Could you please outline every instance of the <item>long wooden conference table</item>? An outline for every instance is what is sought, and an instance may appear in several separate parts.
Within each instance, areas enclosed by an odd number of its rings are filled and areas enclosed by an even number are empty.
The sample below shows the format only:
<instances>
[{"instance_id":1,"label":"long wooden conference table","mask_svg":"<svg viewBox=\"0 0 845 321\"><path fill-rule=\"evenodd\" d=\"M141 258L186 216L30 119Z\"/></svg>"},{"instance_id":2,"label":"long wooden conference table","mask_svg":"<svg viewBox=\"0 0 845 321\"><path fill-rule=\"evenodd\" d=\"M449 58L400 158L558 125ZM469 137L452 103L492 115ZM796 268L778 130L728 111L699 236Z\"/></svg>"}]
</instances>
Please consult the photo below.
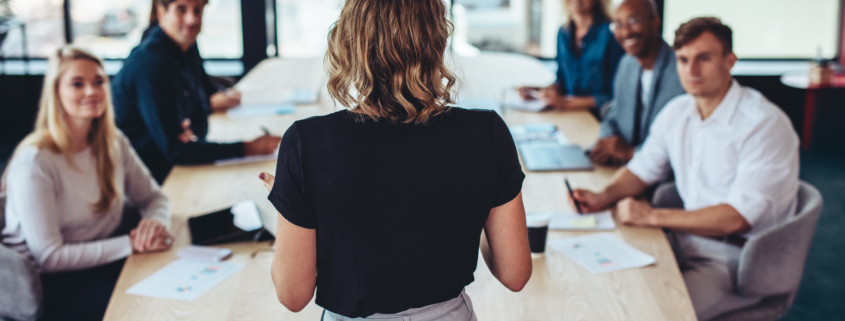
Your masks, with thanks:
<instances>
[{"instance_id":1,"label":"long wooden conference table","mask_svg":"<svg viewBox=\"0 0 845 321\"><path fill-rule=\"evenodd\" d=\"M242 270L193 302L169 300L125 294L127 289L176 259L176 253L191 243L186 219L228 207L241 200L250 199L256 201L265 218L276 219L276 211L266 198L268 194L258 177L260 171L275 172L275 161L216 167L212 165L175 167L163 184L163 190L172 203L172 231L176 238L173 249L168 252L130 256L124 267L106 312L105 320L319 320L323 309L312 302L300 313L289 312L278 302L270 275L270 267L273 255L271 242L245 242L220 245L231 249L234 254L228 261L246 264ZM656 258L656 264L642 268L594 275L549 246L544 257L534 259L532 277L521 293L510 292L494 278L480 256L474 282L466 288L480 320L695 320L695 314L684 282L664 233L660 229L627 227L617 223L617 228L611 232L634 247ZM338 111L325 90L325 77L321 59L286 60L268 58L247 74L236 86L244 92L244 103L257 103L272 98L281 88L302 87L322 88L318 104L297 107L294 114L244 119L230 119L221 114L211 116L208 140L224 142L246 140L261 135L263 125L279 136L296 120ZM460 96L499 96L503 87L518 85L542 86L554 81L554 74L535 59L519 55L486 53L476 57L455 57L450 61L461 80ZM608 184L615 168L598 166L594 171L574 172L526 172L523 191L526 211L571 211L563 178L567 177L574 187L598 190ZM571 142L586 147L596 142L599 123L588 112L527 113L514 112L502 115L509 125L548 122L555 123ZM590 233L550 231L549 240Z\"/></svg>"}]
</instances>

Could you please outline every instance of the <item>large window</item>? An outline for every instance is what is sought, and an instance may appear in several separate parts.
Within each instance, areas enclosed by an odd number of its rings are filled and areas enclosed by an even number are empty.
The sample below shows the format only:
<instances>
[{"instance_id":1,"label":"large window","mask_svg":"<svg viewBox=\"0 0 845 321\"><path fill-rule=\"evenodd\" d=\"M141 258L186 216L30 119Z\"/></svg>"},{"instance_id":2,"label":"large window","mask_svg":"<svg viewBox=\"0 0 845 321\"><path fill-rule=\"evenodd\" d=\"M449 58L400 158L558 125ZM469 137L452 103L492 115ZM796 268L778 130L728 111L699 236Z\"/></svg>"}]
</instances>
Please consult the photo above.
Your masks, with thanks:
<instances>
[{"instance_id":1,"label":"large window","mask_svg":"<svg viewBox=\"0 0 845 321\"><path fill-rule=\"evenodd\" d=\"M152 2L151 0L71 0L71 15L73 23L73 43L89 50L103 58L125 58L133 48L139 44L144 30L148 27ZM243 54L240 0L210 0L203 13L203 29L198 38L198 46L203 57L207 59L223 58L234 59L241 58Z\"/></svg>"},{"instance_id":2,"label":"large window","mask_svg":"<svg viewBox=\"0 0 845 321\"><path fill-rule=\"evenodd\" d=\"M674 38L674 32L680 24L694 17L711 16L719 18L733 29L734 51L741 58L811 58L816 56L819 50L823 58L832 58L837 52L840 9L838 0L816 0L806 1L784 0L664 0L664 39L671 44Z\"/></svg>"},{"instance_id":3,"label":"large window","mask_svg":"<svg viewBox=\"0 0 845 321\"><path fill-rule=\"evenodd\" d=\"M63 0L9 0L0 10L0 53L4 57L8 58L15 57L22 57L25 53L30 57L46 57L54 50L64 43L63 8ZM26 51L23 45L26 41ZM24 40L24 32L26 36Z\"/></svg>"},{"instance_id":4,"label":"large window","mask_svg":"<svg viewBox=\"0 0 845 321\"><path fill-rule=\"evenodd\" d=\"M330 27L339 17L344 1L340 0L276 0L277 20L277 31L279 47L279 55L288 58L320 57L324 55L327 48L327 38Z\"/></svg>"},{"instance_id":5,"label":"large window","mask_svg":"<svg viewBox=\"0 0 845 321\"><path fill-rule=\"evenodd\" d=\"M540 2L539 0L454 0L452 11L455 28L455 50L460 54L472 54L473 48L484 51L528 52L538 54L538 40L532 32L532 26L540 21L538 16L529 14L533 13L532 6Z\"/></svg>"},{"instance_id":6,"label":"large window","mask_svg":"<svg viewBox=\"0 0 845 321\"><path fill-rule=\"evenodd\" d=\"M104 59L118 59L125 58L133 48L139 44L144 30L148 27L152 0L70 0L71 38L74 44L87 49ZM14 58L26 55L33 58L47 58L52 51L66 43L63 0L4 0L0 0L0 55L6 58ZM205 8L203 16L203 30L198 39L198 46L203 57L207 59L240 59L243 55L243 48L240 0L210 0ZM25 39L26 51L22 50Z\"/></svg>"}]
</instances>

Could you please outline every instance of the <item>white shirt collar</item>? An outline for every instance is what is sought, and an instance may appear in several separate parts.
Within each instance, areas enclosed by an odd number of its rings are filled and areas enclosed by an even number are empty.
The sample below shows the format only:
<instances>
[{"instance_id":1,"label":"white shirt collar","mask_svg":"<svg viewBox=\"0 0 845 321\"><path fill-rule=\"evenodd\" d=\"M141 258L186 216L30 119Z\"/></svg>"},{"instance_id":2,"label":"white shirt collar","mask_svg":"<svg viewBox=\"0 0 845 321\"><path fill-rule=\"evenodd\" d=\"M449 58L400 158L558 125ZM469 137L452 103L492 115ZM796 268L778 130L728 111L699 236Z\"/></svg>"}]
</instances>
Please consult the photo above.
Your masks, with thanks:
<instances>
[{"instance_id":1,"label":"white shirt collar","mask_svg":"<svg viewBox=\"0 0 845 321\"><path fill-rule=\"evenodd\" d=\"M742 88L736 80L732 78L730 88L720 103L709 117L702 121L700 113L696 105L695 99L693 101L689 116L697 120L704 122L718 122L727 125L729 124L738 107L741 98Z\"/></svg>"}]
</instances>

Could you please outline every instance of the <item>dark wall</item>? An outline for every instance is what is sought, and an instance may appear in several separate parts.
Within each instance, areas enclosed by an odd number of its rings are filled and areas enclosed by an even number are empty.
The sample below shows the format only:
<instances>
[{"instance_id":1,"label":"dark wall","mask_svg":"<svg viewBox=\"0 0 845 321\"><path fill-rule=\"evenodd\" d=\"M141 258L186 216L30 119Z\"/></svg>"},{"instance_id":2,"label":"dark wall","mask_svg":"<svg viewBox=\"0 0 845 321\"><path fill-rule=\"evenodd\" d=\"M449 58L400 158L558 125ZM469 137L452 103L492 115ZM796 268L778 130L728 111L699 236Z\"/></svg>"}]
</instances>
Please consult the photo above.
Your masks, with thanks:
<instances>
[{"instance_id":1,"label":"dark wall","mask_svg":"<svg viewBox=\"0 0 845 321\"><path fill-rule=\"evenodd\" d=\"M845 89L825 89L818 92L813 126L811 150L821 152L833 151L838 146L845 146L845 128L842 124L845 119ZM743 85L754 88L764 94L769 100L777 105L787 113L800 137L803 133L804 117L804 110L806 95L805 90L792 88L781 84L778 76L740 76L735 78Z\"/></svg>"},{"instance_id":2,"label":"dark wall","mask_svg":"<svg viewBox=\"0 0 845 321\"><path fill-rule=\"evenodd\" d=\"M43 80L43 76L14 76L0 75L0 173L4 170L7 161L18 142L33 129Z\"/></svg>"},{"instance_id":3,"label":"dark wall","mask_svg":"<svg viewBox=\"0 0 845 321\"><path fill-rule=\"evenodd\" d=\"M38 102L43 80L43 76L17 76L1 75L0 80L0 139L5 140L12 140L16 141L21 139L33 129L34 122L38 107Z\"/></svg>"}]
</instances>

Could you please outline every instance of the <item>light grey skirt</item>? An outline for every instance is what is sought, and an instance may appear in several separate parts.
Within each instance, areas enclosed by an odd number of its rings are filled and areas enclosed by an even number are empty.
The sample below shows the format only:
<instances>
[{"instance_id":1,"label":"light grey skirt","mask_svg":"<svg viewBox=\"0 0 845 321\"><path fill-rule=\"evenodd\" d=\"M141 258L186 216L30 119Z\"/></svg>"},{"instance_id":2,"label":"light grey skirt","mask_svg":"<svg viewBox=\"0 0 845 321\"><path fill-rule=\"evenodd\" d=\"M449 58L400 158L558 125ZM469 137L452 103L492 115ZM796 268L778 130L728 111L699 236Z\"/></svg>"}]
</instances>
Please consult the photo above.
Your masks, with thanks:
<instances>
[{"instance_id":1,"label":"light grey skirt","mask_svg":"<svg viewBox=\"0 0 845 321\"><path fill-rule=\"evenodd\" d=\"M471 301L464 289L458 297L443 302L437 303L422 307L409 309L395 314L383 314L377 313L365 318L349 318L324 309L321 321L341 321L364 320L397 321L477 321L472 305Z\"/></svg>"}]
</instances>

